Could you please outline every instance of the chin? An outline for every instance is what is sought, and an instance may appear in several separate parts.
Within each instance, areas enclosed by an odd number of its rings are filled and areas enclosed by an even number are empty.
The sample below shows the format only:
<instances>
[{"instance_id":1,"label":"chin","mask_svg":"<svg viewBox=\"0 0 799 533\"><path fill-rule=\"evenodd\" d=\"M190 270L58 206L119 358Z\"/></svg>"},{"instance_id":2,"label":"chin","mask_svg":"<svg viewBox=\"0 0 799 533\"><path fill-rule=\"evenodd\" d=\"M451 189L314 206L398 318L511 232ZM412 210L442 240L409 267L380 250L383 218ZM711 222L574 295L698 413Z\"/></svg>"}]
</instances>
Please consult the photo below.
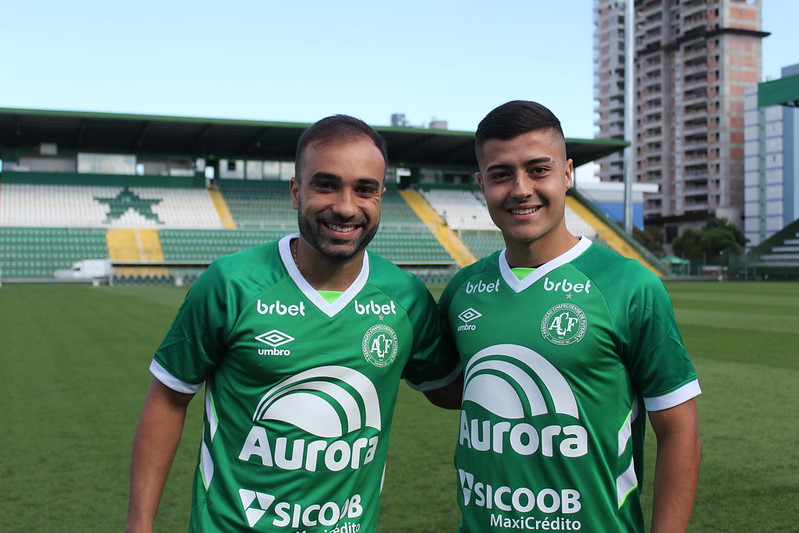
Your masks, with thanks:
<instances>
[{"instance_id":1,"label":"chin","mask_svg":"<svg viewBox=\"0 0 799 533\"><path fill-rule=\"evenodd\" d=\"M352 258L357 255L365 249L366 244L359 242L348 243L346 244L320 243L319 250L323 255L333 260L345 261Z\"/></svg>"}]
</instances>

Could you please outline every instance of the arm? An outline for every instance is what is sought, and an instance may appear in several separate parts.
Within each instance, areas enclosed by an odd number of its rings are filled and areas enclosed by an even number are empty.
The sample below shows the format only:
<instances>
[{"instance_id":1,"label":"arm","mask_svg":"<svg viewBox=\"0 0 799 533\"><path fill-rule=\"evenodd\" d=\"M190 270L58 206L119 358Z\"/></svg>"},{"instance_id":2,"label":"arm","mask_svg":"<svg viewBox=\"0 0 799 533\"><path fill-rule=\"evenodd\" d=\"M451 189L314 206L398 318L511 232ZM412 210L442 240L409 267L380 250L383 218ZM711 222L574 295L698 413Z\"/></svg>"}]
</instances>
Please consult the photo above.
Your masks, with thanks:
<instances>
[{"instance_id":1,"label":"arm","mask_svg":"<svg viewBox=\"0 0 799 533\"><path fill-rule=\"evenodd\" d=\"M193 395L174 391L153 377L147 396L134 439L131 469L129 509L126 532L148 532L152 529L163 489L180 440L188 405Z\"/></svg>"},{"instance_id":2,"label":"arm","mask_svg":"<svg viewBox=\"0 0 799 533\"><path fill-rule=\"evenodd\" d=\"M463 373L461 372L457 378L453 382L441 388L427 391L423 391L428 400L435 406L447 409L460 409L461 405L463 384Z\"/></svg>"},{"instance_id":3,"label":"arm","mask_svg":"<svg viewBox=\"0 0 799 533\"><path fill-rule=\"evenodd\" d=\"M691 399L677 406L660 411L649 411L649 417L657 439L657 452L655 470L653 509L651 533L675 532L686 532L695 497L701 452L697 412L695 400Z\"/></svg>"}]
</instances>

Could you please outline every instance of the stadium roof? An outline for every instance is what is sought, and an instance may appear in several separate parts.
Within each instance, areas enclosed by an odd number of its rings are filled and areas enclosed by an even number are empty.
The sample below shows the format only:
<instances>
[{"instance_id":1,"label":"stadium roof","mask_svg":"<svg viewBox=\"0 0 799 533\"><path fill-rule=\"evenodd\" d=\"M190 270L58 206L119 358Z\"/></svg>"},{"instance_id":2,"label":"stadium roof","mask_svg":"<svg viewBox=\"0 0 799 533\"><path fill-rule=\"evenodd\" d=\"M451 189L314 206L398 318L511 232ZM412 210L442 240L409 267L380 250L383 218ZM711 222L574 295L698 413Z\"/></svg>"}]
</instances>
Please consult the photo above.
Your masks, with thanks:
<instances>
[{"instance_id":1,"label":"stadium roof","mask_svg":"<svg viewBox=\"0 0 799 533\"><path fill-rule=\"evenodd\" d=\"M309 124L300 123L87 112L0 108L0 159L5 151L38 149L42 143L55 143L60 153L76 152L141 154L185 156L193 158L226 159L293 160L298 137ZM476 167L473 132L416 128L375 126L388 142L390 164L397 166L462 168L472 170ZM577 167L622 149L629 144L624 141L567 138L567 151Z\"/></svg>"},{"instance_id":2,"label":"stadium roof","mask_svg":"<svg viewBox=\"0 0 799 533\"><path fill-rule=\"evenodd\" d=\"M758 84L758 107L765 107L775 105L783 105L793 107L799 107L799 74L781 78L776 80L764 82Z\"/></svg>"}]
</instances>

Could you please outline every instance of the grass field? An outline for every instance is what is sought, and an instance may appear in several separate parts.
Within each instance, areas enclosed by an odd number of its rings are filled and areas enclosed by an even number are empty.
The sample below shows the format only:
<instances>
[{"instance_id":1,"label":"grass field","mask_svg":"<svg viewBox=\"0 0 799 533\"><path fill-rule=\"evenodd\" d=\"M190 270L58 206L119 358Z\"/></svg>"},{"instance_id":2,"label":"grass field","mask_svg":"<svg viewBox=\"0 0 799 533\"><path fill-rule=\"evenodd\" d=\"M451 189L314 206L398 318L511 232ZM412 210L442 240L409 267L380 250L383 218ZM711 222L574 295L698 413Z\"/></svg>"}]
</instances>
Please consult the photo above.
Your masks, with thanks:
<instances>
[{"instance_id":1,"label":"grass field","mask_svg":"<svg viewBox=\"0 0 799 533\"><path fill-rule=\"evenodd\" d=\"M92 287L84 285L6 285L0 288L0 395L4 420L0 434L0 532L52 532L121 531L127 504L129 456L133 432L150 376L146 367L186 290L169 287ZM714 532L799 531L799 423L797 393L799 386L799 283L731 283L669 282L668 286L688 348L693 356L704 392L699 401L704 454L691 531ZM452 532L457 522L452 454L457 422L456 413L431 408L421 396L402 386L385 485L380 532ZM201 414L200 402L194 402L161 507L157 531L185 531Z\"/></svg>"}]
</instances>

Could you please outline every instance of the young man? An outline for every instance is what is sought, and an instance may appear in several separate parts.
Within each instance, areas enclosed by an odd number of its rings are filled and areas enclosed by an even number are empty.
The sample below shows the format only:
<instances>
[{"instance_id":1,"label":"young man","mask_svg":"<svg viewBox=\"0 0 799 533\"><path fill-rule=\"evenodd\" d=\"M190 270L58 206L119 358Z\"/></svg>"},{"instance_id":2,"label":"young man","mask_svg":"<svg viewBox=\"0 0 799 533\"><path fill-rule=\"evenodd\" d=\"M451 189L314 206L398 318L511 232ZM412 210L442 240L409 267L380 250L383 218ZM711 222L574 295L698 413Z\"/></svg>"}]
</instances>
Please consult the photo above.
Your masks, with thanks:
<instances>
[{"instance_id":1,"label":"young man","mask_svg":"<svg viewBox=\"0 0 799 533\"><path fill-rule=\"evenodd\" d=\"M150 367L154 375L134 442L128 531L150 531L179 439L189 401L205 383L205 411L189 527L190 531L374 532L393 412L400 378L426 391L449 384L457 373L457 364L442 338L441 322L434 303L422 281L364 249L377 232L387 159L385 144L379 134L360 120L340 115L321 120L304 132L297 144L296 175L290 186L293 207L298 211L299 233L216 260L191 288Z\"/></svg>"},{"instance_id":2,"label":"young man","mask_svg":"<svg viewBox=\"0 0 799 533\"><path fill-rule=\"evenodd\" d=\"M652 531L685 531L695 495L700 452L695 396L700 392L695 372L678 332L670 300L660 280L639 264L569 233L565 224L565 196L572 183L572 161L567 158L560 122L548 109L534 102L513 101L489 112L476 131L477 177L491 217L502 233L507 248L463 269L451 281L439 301L450 333L456 342L465 374L456 460L463 533L520 530L643 531L640 501L644 432L647 411L657 439Z\"/></svg>"}]
</instances>

